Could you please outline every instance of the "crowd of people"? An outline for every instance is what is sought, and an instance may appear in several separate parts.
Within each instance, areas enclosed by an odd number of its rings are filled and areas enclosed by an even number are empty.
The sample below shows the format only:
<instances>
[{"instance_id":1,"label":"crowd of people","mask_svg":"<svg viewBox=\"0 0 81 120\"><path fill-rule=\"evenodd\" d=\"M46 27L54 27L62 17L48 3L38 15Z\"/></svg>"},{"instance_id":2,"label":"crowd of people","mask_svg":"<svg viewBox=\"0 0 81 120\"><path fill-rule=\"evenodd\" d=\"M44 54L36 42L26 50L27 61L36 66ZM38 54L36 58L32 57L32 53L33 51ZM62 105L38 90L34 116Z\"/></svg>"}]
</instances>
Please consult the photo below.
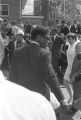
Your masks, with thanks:
<instances>
[{"instance_id":1,"label":"crowd of people","mask_svg":"<svg viewBox=\"0 0 81 120\"><path fill-rule=\"evenodd\" d=\"M61 107L66 107L67 111L72 112L74 112L78 110L73 106L74 104L74 100L80 98L80 94L81 90L80 86L81 84L80 80L81 78L81 74L80 76L81 70L80 68L81 64L81 41L80 43L81 25L77 23L75 19L73 25L69 22L62 21L61 25L57 20L55 26L51 27L51 28L47 26L42 25L40 26L36 25L32 25L26 22L26 23L20 22L22 21L14 22L10 23L8 20L4 20L0 17L0 64L1 68L0 79L0 91L1 95L0 110L0 119L2 120L6 120L6 116L11 120L13 119L20 120L20 119L25 120L28 118L30 120L56 120L57 114L57 110ZM61 84L65 86L70 96L68 100L65 97L60 87Z\"/></svg>"}]
</instances>

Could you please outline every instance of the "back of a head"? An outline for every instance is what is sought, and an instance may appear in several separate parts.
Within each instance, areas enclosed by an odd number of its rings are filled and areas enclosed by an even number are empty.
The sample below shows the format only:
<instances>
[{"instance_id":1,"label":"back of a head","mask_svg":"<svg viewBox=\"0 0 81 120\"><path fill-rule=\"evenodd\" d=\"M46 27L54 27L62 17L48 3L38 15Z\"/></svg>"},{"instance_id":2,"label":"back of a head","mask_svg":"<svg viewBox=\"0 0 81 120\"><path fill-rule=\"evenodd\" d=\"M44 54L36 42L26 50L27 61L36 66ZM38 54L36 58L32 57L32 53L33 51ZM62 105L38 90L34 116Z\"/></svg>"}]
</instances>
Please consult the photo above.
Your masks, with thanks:
<instances>
[{"instance_id":1,"label":"back of a head","mask_svg":"<svg viewBox=\"0 0 81 120\"><path fill-rule=\"evenodd\" d=\"M38 35L43 35L43 36L47 34L49 31L50 30L46 27L42 26L38 26L34 28L33 28L31 32L31 40L35 40Z\"/></svg>"},{"instance_id":2,"label":"back of a head","mask_svg":"<svg viewBox=\"0 0 81 120\"><path fill-rule=\"evenodd\" d=\"M30 33L32 28L33 27L29 24L25 24L24 28L25 32L26 33Z\"/></svg>"}]
</instances>

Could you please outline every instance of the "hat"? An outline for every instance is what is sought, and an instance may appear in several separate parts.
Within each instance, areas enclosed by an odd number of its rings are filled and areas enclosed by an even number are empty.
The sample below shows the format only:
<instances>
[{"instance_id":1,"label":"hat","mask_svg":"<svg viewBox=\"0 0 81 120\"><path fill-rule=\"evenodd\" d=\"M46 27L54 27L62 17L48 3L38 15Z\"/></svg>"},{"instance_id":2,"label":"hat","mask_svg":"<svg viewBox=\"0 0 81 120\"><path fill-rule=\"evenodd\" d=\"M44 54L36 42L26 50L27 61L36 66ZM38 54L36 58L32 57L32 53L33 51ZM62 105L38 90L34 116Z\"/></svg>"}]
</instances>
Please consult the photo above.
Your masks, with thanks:
<instances>
[{"instance_id":1,"label":"hat","mask_svg":"<svg viewBox=\"0 0 81 120\"><path fill-rule=\"evenodd\" d=\"M24 34L23 30L18 30L16 34L16 35L20 35L19 34L24 36Z\"/></svg>"}]
</instances>

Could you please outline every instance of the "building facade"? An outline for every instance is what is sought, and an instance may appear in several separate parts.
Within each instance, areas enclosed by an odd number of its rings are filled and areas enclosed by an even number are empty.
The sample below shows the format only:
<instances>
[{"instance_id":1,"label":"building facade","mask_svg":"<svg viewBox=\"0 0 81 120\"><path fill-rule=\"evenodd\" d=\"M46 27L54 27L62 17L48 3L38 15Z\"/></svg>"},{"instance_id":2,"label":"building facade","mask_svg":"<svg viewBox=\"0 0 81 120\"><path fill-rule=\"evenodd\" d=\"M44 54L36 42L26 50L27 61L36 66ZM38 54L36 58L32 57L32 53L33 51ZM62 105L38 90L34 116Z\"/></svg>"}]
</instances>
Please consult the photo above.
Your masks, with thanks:
<instances>
[{"instance_id":1,"label":"building facade","mask_svg":"<svg viewBox=\"0 0 81 120\"><path fill-rule=\"evenodd\" d=\"M18 21L16 20L20 19L24 21L29 21L34 22L32 21L41 22L42 20L47 21L48 19L48 8L49 0L5 0L0 0L0 17L4 19L8 19L10 21ZM33 7L32 7L31 7L29 12L33 10L33 8L34 7L34 11L33 14L28 15L24 14L22 14L23 5L24 7L28 7L29 5L33 5L32 2L32 1L34 1L33 4L34 2L34 6ZM28 6L25 5L28 4Z\"/></svg>"}]
</instances>

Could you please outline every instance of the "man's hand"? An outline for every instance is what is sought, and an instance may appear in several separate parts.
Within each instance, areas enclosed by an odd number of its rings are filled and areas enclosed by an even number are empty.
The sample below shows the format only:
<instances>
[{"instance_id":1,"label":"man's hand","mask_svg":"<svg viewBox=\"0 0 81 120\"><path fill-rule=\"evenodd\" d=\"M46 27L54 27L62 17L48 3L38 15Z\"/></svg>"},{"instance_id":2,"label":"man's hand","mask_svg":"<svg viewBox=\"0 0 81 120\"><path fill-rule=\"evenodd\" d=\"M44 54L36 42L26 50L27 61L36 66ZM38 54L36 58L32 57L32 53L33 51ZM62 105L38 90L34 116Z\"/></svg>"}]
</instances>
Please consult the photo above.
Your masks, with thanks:
<instances>
[{"instance_id":1,"label":"man's hand","mask_svg":"<svg viewBox=\"0 0 81 120\"><path fill-rule=\"evenodd\" d=\"M65 99L60 102L60 103L62 107L67 106L69 106L68 101Z\"/></svg>"},{"instance_id":2,"label":"man's hand","mask_svg":"<svg viewBox=\"0 0 81 120\"><path fill-rule=\"evenodd\" d=\"M63 107L64 106L68 106L69 105L67 100L65 98L62 102Z\"/></svg>"},{"instance_id":3,"label":"man's hand","mask_svg":"<svg viewBox=\"0 0 81 120\"><path fill-rule=\"evenodd\" d=\"M67 112L69 109L69 105L67 100L65 98L62 102L61 100L61 107L64 112Z\"/></svg>"},{"instance_id":4,"label":"man's hand","mask_svg":"<svg viewBox=\"0 0 81 120\"><path fill-rule=\"evenodd\" d=\"M69 75L70 81L73 82L75 81L76 74L72 75Z\"/></svg>"},{"instance_id":5,"label":"man's hand","mask_svg":"<svg viewBox=\"0 0 81 120\"><path fill-rule=\"evenodd\" d=\"M72 83L73 82L75 81L75 76L74 76L70 78Z\"/></svg>"}]
</instances>

